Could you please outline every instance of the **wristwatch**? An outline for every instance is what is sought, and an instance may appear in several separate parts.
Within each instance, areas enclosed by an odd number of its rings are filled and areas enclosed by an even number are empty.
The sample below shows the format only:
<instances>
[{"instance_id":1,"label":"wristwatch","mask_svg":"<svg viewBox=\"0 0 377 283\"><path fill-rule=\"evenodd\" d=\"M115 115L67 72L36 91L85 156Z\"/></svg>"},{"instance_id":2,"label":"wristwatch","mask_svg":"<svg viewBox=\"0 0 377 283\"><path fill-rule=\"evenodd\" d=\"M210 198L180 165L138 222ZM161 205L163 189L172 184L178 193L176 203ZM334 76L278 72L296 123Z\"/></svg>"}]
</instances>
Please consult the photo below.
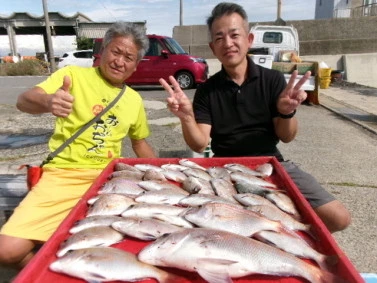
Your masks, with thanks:
<instances>
[{"instance_id":1,"label":"wristwatch","mask_svg":"<svg viewBox=\"0 0 377 283\"><path fill-rule=\"evenodd\" d=\"M286 115L284 114L278 113L278 116L283 119L289 119L293 117L296 113L296 109L291 113Z\"/></svg>"}]
</instances>

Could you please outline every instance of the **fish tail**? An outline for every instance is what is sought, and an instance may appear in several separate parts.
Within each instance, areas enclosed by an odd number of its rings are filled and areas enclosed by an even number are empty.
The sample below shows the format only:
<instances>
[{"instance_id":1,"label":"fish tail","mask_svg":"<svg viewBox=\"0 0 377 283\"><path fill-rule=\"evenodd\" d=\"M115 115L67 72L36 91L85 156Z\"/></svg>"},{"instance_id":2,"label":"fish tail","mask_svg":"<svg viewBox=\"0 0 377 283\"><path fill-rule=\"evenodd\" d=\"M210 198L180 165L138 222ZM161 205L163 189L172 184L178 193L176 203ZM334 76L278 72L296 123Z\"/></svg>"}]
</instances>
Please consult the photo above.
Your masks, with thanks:
<instances>
[{"instance_id":1,"label":"fish tail","mask_svg":"<svg viewBox=\"0 0 377 283\"><path fill-rule=\"evenodd\" d=\"M331 256L326 256L325 262L326 260L327 265L333 266L337 264L339 262L339 258L338 255L329 255Z\"/></svg>"},{"instance_id":2,"label":"fish tail","mask_svg":"<svg viewBox=\"0 0 377 283\"><path fill-rule=\"evenodd\" d=\"M313 283L349 283L348 281L342 278L337 275L325 270L321 270L318 268L312 265L311 266L311 278L306 278L308 279Z\"/></svg>"},{"instance_id":3,"label":"fish tail","mask_svg":"<svg viewBox=\"0 0 377 283\"><path fill-rule=\"evenodd\" d=\"M176 283L178 282L183 283L187 283L192 282L187 279L181 276L171 273L167 272L164 277L159 279L159 283Z\"/></svg>"},{"instance_id":4,"label":"fish tail","mask_svg":"<svg viewBox=\"0 0 377 283\"><path fill-rule=\"evenodd\" d=\"M328 271L332 268L331 267L337 264L339 260L339 257L336 255L324 255L321 257L316 261L319 266L322 270Z\"/></svg>"},{"instance_id":5,"label":"fish tail","mask_svg":"<svg viewBox=\"0 0 377 283\"><path fill-rule=\"evenodd\" d=\"M339 276L327 271L323 271L323 275L320 282L323 283L349 283L348 281L340 277Z\"/></svg>"},{"instance_id":6,"label":"fish tail","mask_svg":"<svg viewBox=\"0 0 377 283\"><path fill-rule=\"evenodd\" d=\"M313 240L318 241L318 236L316 232L316 230L315 232L312 228L312 225L310 224L306 224L304 229L303 231L310 236Z\"/></svg>"}]
</instances>

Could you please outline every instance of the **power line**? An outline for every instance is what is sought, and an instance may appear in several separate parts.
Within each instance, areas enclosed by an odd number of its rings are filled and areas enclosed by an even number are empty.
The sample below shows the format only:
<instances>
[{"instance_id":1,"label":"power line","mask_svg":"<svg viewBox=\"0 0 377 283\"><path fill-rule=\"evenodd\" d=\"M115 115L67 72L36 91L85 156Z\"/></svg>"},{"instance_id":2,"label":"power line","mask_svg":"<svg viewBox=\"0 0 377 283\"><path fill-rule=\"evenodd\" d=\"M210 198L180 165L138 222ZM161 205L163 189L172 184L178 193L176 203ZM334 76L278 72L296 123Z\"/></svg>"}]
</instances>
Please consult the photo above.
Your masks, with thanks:
<instances>
[{"instance_id":1,"label":"power line","mask_svg":"<svg viewBox=\"0 0 377 283\"><path fill-rule=\"evenodd\" d=\"M99 4L101 4L103 7L109 14L113 19L114 17L116 21L118 21L117 17L112 14L110 10L106 7L104 3L99 0L98 0Z\"/></svg>"}]
</instances>

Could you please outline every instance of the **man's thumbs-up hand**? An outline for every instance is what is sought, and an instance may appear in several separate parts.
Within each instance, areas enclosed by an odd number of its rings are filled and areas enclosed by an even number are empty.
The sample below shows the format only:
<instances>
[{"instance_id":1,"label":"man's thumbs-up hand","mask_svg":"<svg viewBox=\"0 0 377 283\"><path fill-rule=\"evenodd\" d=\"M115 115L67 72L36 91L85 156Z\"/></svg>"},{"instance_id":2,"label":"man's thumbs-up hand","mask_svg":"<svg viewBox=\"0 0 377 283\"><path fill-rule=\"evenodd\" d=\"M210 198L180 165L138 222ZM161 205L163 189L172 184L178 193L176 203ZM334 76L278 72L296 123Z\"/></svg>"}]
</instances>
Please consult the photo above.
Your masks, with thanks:
<instances>
[{"instance_id":1,"label":"man's thumbs-up hand","mask_svg":"<svg viewBox=\"0 0 377 283\"><path fill-rule=\"evenodd\" d=\"M54 115L58 117L67 117L72 111L72 109L74 98L69 92L70 86L71 86L71 82L70 77L66 76L65 76L63 80L63 83L61 87L51 96L50 103L50 112Z\"/></svg>"}]
</instances>

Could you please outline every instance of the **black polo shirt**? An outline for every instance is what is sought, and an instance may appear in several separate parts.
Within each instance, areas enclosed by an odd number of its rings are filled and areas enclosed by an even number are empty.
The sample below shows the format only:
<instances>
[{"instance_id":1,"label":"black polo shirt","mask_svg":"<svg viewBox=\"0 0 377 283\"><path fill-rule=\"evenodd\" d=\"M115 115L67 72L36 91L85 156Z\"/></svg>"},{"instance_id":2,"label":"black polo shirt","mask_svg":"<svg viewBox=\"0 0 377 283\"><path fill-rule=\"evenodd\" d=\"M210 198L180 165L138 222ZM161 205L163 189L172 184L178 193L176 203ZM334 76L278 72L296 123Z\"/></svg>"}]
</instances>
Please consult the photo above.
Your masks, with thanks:
<instances>
[{"instance_id":1,"label":"black polo shirt","mask_svg":"<svg viewBox=\"0 0 377 283\"><path fill-rule=\"evenodd\" d=\"M194 98L193 104L195 116L197 123L202 123L211 125L211 147L215 156L219 157L252 156L275 156L280 160L284 160L276 146L279 140L274 131L273 118L277 116L277 98L287 85L284 76L281 72L265 68L255 64L248 55L248 79L240 86L231 80L224 69L212 76L203 84L198 86Z\"/></svg>"}]
</instances>

